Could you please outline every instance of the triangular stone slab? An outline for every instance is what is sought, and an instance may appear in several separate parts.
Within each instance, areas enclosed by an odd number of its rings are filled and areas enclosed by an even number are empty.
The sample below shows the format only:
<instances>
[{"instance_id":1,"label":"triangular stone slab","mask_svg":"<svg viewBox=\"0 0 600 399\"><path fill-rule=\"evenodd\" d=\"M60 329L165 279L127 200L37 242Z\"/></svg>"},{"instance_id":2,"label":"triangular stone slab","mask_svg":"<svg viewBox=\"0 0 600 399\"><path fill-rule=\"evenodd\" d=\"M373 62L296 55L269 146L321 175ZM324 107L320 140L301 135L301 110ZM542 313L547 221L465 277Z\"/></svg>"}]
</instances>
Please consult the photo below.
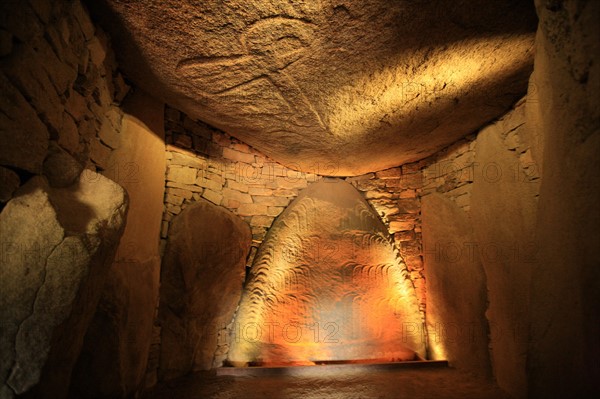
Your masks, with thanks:
<instances>
[{"instance_id":1,"label":"triangular stone slab","mask_svg":"<svg viewBox=\"0 0 600 399\"><path fill-rule=\"evenodd\" d=\"M232 365L260 364L265 365L313 364L322 361L386 361L413 360L416 355L425 357L425 343L421 336L422 320L413 286L405 266L389 237L388 230L375 212L353 186L341 180L324 180L306 188L274 222L254 261L232 329L229 360Z\"/></svg>"}]
</instances>

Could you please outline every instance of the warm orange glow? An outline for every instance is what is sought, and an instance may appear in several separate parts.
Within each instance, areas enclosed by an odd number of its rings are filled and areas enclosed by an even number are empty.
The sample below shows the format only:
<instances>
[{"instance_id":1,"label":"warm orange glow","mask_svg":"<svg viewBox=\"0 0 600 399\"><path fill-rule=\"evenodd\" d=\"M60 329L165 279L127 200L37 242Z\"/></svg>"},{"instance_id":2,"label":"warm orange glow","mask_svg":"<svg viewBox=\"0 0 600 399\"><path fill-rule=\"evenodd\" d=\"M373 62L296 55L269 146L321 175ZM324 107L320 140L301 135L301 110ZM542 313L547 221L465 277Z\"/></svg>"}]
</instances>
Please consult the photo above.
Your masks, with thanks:
<instances>
[{"instance_id":1,"label":"warm orange glow","mask_svg":"<svg viewBox=\"0 0 600 399\"><path fill-rule=\"evenodd\" d=\"M371 71L369 75L358 79L353 85L341 87L337 93L328 99L329 111L326 118L329 122L329 130L338 137L355 140L382 128L382 120L392 126L400 126L418 112L422 113L433 112L450 104L457 98L463 99L465 93L481 90L485 90L484 85L510 77L530 63L534 38L531 33L464 40L449 44L442 57L424 64L418 70L406 70L406 64L402 54L398 55L397 67ZM493 64L488 63L488 59L494 59Z\"/></svg>"},{"instance_id":2,"label":"warm orange glow","mask_svg":"<svg viewBox=\"0 0 600 399\"><path fill-rule=\"evenodd\" d=\"M424 345L420 335L412 332L421 330L421 320L412 283L408 280L406 269L388 238L384 225L355 190L356 195L350 202L338 204L318 198L299 197L274 224L258 255L236 318L229 357L233 364L255 363L272 365L305 364L312 362L342 360L367 360L394 361L415 359L415 353L424 357ZM320 186L331 194L331 190L354 190L348 183L323 182L313 185L309 190L318 191ZM406 323L412 325L407 335Z\"/></svg>"}]
</instances>

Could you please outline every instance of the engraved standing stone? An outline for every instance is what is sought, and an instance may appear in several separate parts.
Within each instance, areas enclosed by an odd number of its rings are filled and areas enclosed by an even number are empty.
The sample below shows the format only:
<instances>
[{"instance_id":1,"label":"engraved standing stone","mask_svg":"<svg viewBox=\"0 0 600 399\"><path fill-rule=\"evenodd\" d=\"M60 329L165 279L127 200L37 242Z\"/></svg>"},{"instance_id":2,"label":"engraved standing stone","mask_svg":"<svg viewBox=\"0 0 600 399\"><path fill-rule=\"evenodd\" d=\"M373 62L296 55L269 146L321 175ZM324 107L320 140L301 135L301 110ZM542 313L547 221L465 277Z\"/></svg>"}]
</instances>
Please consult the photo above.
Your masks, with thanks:
<instances>
[{"instance_id":1,"label":"engraved standing stone","mask_svg":"<svg viewBox=\"0 0 600 399\"><path fill-rule=\"evenodd\" d=\"M377 215L351 185L342 181L322 181L306 188L274 223L254 262L232 330L229 361L236 366L249 363L274 364L309 364L314 362L338 360L355 361L381 361L412 360L417 355L425 357L425 344L418 333L423 327L413 286L405 266L388 237L387 230Z\"/></svg>"}]
</instances>

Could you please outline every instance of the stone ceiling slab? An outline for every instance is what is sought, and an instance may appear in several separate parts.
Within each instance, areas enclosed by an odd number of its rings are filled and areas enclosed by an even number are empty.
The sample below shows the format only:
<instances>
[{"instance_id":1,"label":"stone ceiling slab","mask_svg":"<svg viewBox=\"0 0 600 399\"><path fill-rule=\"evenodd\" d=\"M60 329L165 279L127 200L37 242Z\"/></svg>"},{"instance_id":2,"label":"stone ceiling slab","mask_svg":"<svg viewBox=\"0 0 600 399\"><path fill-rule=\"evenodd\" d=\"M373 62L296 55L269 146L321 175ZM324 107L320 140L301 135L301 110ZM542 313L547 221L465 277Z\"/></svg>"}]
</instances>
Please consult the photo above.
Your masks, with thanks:
<instances>
[{"instance_id":1,"label":"stone ceiling slab","mask_svg":"<svg viewBox=\"0 0 600 399\"><path fill-rule=\"evenodd\" d=\"M104 0L88 4L111 34L122 67L135 83L193 117L207 122L244 141L278 161L293 168L333 175L354 175L387 168L426 157L502 114L517 99L525 93L532 64L534 37L537 22L533 5L522 1L465 0L459 1L427 0L327 0L309 1L279 0L185 1L175 0L155 1Z\"/></svg>"}]
</instances>

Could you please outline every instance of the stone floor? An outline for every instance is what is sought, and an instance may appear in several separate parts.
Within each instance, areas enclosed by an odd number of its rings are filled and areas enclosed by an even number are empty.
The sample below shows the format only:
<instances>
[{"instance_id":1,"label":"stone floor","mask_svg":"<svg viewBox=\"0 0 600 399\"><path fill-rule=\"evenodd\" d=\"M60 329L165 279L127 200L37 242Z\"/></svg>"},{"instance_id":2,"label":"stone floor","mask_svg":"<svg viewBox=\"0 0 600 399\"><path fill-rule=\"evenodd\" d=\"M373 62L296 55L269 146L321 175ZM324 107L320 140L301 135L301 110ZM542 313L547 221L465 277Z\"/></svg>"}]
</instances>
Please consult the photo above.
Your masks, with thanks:
<instances>
[{"instance_id":1,"label":"stone floor","mask_svg":"<svg viewBox=\"0 0 600 399\"><path fill-rule=\"evenodd\" d=\"M205 373L196 374L170 383L157 386L142 398L147 399L177 398L186 399L322 399L398 399L403 398L422 399L509 399L507 395L489 381L462 373L450 368L441 369L422 369L412 370L402 369L372 372L349 371L321 371L315 376L300 376L287 374L274 376L242 377L217 376Z\"/></svg>"}]
</instances>

